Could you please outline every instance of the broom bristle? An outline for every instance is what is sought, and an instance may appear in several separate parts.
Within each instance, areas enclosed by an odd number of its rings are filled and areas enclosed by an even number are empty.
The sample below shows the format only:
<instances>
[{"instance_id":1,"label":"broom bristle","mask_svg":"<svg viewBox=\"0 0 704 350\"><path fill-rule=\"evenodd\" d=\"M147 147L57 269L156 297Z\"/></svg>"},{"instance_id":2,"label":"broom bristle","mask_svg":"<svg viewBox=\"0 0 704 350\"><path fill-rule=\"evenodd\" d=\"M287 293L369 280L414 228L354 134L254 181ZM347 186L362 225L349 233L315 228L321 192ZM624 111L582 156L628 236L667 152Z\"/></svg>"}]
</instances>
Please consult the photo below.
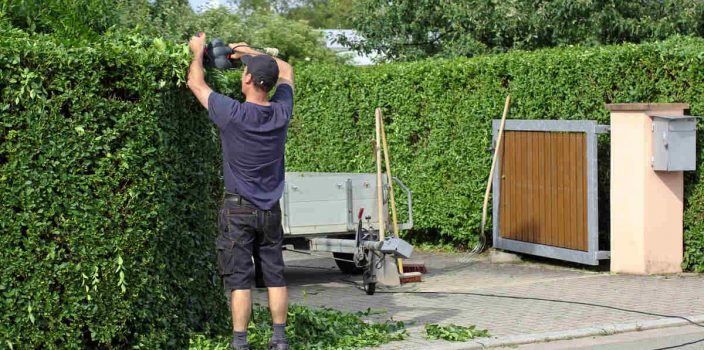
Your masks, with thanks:
<instances>
[{"instance_id":1,"label":"broom bristle","mask_svg":"<svg viewBox=\"0 0 704 350\"><path fill-rule=\"evenodd\" d=\"M427 273L427 269L424 263L422 262L407 262L407 261L403 263L403 271L406 272L416 272L423 273L421 274Z\"/></svg>"},{"instance_id":2,"label":"broom bristle","mask_svg":"<svg viewBox=\"0 0 704 350\"><path fill-rule=\"evenodd\" d=\"M401 285L402 284L407 283L413 283L422 282L422 274L418 272L406 272L408 273L404 273L399 276Z\"/></svg>"}]
</instances>

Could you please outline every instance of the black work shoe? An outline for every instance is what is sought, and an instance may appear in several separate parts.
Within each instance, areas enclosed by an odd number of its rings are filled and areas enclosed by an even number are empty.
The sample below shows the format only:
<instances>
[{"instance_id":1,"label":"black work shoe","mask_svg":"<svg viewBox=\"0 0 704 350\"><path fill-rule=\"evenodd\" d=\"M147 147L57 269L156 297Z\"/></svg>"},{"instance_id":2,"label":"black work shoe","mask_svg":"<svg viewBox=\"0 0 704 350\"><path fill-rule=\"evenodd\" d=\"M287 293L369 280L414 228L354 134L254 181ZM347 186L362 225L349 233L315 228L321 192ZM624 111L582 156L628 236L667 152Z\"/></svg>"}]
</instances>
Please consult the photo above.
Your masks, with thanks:
<instances>
[{"instance_id":1,"label":"black work shoe","mask_svg":"<svg viewBox=\"0 0 704 350\"><path fill-rule=\"evenodd\" d=\"M270 341L268 345L268 349L271 350L288 350L289 348L288 342L285 340L275 341Z\"/></svg>"}]
</instances>

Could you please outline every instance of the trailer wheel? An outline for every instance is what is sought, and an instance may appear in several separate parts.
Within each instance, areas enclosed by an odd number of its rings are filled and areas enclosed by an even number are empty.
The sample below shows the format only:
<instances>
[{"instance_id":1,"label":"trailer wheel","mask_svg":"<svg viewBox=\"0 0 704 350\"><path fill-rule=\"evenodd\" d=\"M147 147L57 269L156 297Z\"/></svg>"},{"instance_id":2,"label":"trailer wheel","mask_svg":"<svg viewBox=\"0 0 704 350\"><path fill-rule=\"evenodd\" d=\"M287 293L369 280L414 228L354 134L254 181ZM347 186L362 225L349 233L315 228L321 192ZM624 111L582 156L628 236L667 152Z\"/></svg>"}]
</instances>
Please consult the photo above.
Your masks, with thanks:
<instances>
[{"instance_id":1,"label":"trailer wheel","mask_svg":"<svg viewBox=\"0 0 704 350\"><path fill-rule=\"evenodd\" d=\"M353 254L349 253L335 253L334 251L333 256L338 267L343 273L353 275L358 275L362 273L363 269L356 266L354 262L352 262L353 258ZM348 261L339 260L337 259L343 259Z\"/></svg>"},{"instance_id":2,"label":"trailer wheel","mask_svg":"<svg viewBox=\"0 0 704 350\"><path fill-rule=\"evenodd\" d=\"M369 283L364 285L364 289L367 295L373 295L375 292L376 287L376 283Z\"/></svg>"}]
</instances>

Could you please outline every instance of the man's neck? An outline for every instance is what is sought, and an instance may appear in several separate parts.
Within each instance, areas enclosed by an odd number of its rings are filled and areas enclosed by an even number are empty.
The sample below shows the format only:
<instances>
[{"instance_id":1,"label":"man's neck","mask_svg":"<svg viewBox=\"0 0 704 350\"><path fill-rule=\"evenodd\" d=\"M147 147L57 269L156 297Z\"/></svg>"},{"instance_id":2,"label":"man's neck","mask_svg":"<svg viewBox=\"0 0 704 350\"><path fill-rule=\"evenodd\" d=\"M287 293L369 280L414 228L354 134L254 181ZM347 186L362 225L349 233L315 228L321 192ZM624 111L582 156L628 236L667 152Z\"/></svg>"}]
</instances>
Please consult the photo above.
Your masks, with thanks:
<instances>
[{"instance_id":1,"label":"man's neck","mask_svg":"<svg viewBox=\"0 0 704 350\"><path fill-rule=\"evenodd\" d=\"M271 105L267 98L267 94L265 93L252 93L245 96L246 97L245 101L248 102L259 105L267 106Z\"/></svg>"}]
</instances>

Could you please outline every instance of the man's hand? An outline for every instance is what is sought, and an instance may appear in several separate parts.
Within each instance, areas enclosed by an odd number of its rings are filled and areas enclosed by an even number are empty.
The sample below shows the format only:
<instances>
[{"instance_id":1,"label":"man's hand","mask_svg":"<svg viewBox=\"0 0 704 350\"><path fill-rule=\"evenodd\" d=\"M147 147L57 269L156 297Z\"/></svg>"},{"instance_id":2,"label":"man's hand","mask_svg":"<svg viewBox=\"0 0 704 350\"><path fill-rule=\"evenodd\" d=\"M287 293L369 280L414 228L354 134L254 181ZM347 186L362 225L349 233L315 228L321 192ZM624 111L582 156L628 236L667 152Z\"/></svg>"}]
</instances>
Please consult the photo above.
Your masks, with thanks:
<instances>
[{"instance_id":1,"label":"man's hand","mask_svg":"<svg viewBox=\"0 0 704 350\"><path fill-rule=\"evenodd\" d=\"M195 58L196 57L202 57L205 49L205 37L206 37L205 33L201 32L194 36L192 37L189 42L189 47Z\"/></svg>"},{"instance_id":2,"label":"man's hand","mask_svg":"<svg viewBox=\"0 0 704 350\"><path fill-rule=\"evenodd\" d=\"M229 46L234 52L230 57L233 59L240 59L243 55L252 54L257 54L259 53L255 50L251 49L246 42L241 42L237 43L233 43L229 44Z\"/></svg>"}]
</instances>

